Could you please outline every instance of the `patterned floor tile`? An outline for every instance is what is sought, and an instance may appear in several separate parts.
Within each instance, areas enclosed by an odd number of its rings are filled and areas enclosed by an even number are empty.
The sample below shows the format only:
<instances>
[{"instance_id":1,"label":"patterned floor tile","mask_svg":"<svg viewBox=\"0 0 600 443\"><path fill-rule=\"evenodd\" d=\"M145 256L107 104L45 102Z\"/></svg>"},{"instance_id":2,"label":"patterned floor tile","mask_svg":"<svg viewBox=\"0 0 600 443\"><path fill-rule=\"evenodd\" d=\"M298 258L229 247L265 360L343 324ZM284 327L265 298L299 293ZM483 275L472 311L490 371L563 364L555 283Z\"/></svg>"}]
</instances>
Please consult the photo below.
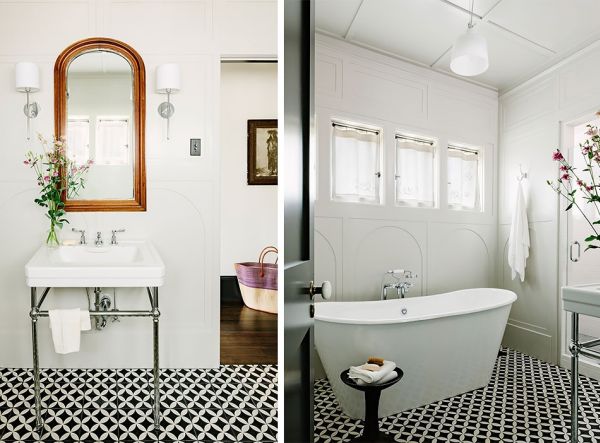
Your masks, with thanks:
<instances>
[{"instance_id":1,"label":"patterned floor tile","mask_svg":"<svg viewBox=\"0 0 600 443\"><path fill-rule=\"evenodd\" d=\"M103 442L107 443L151 441L170 442L190 442L275 441L277 418L275 409L258 412L257 404L276 397L276 367L263 365L224 366L214 369L162 369L160 379L161 409L160 429L154 429L152 371L144 369L45 369L41 371L41 395L43 410L43 428L35 430L33 377L31 369L14 369L0 368L0 442Z\"/></svg>"},{"instance_id":2,"label":"patterned floor tile","mask_svg":"<svg viewBox=\"0 0 600 443\"><path fill-rule=\"evenodd\" d=\"M114 442L118 441L119 435L119 412L115 409L83 409L80 417L81 423L79 437L80 441L109 442Z\"/></svg>"},{"instance_id":3,"label":"patterned floor tile","mask_svg":"<svg viewBox=\"0 0 600 443\"><path fill-rule=\"evenodd\" d=\"M507 354L498 357L490 382L486 387L379 420L381 429L395 437L396 441L429 442L568 442L570 434L570 373L566 370L514 351L508 350ZM315 384L315 443L342 443L356 437L362 432L362 421L349 418L343 414L327 380L318 380ZM600 442L600 382L581 375L580 398L580 442Z\"/></svg>"}]
</instances>

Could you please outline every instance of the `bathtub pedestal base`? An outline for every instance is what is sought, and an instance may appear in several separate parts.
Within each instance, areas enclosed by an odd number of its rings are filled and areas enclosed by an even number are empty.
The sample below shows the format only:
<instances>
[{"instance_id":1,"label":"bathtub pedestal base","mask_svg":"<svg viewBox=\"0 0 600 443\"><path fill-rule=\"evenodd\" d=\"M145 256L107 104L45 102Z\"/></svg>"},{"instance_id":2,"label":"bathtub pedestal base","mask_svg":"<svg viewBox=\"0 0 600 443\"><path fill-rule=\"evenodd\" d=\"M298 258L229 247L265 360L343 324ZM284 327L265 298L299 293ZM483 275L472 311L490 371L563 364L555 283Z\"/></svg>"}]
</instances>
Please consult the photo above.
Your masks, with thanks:
<instances>
[{"instance_id":1,"label":"bathtub pedestal base","mask_svg":"<svg viewBox=\"0 0 600 443\"><path fill-rule=\"evenodd\" d=\"M343 371L340 377L345 384L353 388L364 392L365 398L365 412L364 429L362 435L356 439L352 440L350 443L390 443L395 441L392 435L379 431L379 423L378 414L381 391L395 384L402 378L403 374L402 369L396 368L397 377L390 381L385 383L374 385L358 385L354 380L349 377L348 370Z\"/></svg>"}]
</instances>

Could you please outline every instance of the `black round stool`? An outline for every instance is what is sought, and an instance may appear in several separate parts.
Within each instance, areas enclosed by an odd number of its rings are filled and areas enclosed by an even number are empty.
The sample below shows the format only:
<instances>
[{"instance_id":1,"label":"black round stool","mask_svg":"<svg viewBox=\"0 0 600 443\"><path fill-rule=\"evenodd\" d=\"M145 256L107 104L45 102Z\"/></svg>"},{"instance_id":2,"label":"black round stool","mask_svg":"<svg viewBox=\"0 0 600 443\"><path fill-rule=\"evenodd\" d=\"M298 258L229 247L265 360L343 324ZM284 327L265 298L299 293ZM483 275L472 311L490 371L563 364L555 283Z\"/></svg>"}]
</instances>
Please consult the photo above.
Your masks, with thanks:
<instances>
[{"instance_id":1,"label":"black round stool","mask_svg":"<svg viewBox=\"0 0 600 443\"><path fill-rule=\"evenodd\" d=\"M351 441L351 443L386 443L395 441L392 435L379 431L378 410L381 391L397 383L403 376L403 371L399 368L394 368L395 372L397 373L397 377L385 383L367 385L359 385L354 380L349 377L349 369L342 372L340 376L342 381L347 385L354 389L365 392L365 412L364 429L361 436Z\"/></svg>"}]
</instances>

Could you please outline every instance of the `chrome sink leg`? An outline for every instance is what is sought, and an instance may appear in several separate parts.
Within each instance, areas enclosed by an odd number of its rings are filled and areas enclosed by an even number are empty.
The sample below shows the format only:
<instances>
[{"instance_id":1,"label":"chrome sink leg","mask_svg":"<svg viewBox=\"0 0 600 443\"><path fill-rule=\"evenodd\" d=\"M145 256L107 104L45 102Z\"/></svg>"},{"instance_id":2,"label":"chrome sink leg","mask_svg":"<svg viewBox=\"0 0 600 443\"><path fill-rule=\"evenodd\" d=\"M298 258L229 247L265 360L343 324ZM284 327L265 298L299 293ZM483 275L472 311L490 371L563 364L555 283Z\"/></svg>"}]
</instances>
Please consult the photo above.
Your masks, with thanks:
<instances>
[{"instance_id":1,"label":"chrome sink leg","mask_svg":"<svg viewBox=\"0 0 600 443\"><path fill-rule=\"evenodd\" d=\"M571 328L571 343L569 347L571 354L571 439L571 443L578 443L578 384L579 380L578 367L578 359L580 346L578 337L579 325L579 314L575 312L572 312L571 317L572 321Z\"/></svg>"},{"instance_id":2,"label":"chrome sink leg","mask_svg":"<svg viewBox=\"0 0 600 443\"><path fill-rule=\"evenodd\" d=\"M152 298L153 338L153 370L154 392L154 425L157 430L160 428L160 396L159 351L159 322L160 312L158 308L158 288L154 287L152 290L153 294Z\"/></svg>"},{"instance_id":3,"label":"chrome sink leg","mask_svg":"<svg viewBox=\"0 0 600 443\"><path fill-rule=\"evenodd\" d=\"M33 287L31 289L31 310L30 314L32 325L32 338L33 360L34 395L35 405L36 424L35 425L37 430L41 429L43 425L41 414L41 398L40 385L39 362L38 348L37 331L38 314L37 299L37 288Z\"/></svg>"}]
</instances>

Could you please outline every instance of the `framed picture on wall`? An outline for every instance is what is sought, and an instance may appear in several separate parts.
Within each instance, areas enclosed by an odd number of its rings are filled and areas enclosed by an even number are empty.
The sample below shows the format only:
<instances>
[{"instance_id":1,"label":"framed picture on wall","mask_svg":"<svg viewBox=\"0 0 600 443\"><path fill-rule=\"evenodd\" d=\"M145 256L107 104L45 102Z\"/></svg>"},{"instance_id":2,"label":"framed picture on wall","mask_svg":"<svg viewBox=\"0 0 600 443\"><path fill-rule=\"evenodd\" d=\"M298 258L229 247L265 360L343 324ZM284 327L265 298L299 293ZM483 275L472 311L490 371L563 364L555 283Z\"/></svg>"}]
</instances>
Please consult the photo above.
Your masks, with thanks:
<instances>
[{"instance_id":1,"label":"framed picture on wall","mask_svg":"<svg viewBox=\"0 0 600 443\"><path fill-rule=\"evenodd\" d=\"M248 185L277 185L278 181L278 125L276 119L267 119L263 120L248 120L247 127L247 135L248 139L247 152L247 175Z\"/></svg>"}]
</instances>

